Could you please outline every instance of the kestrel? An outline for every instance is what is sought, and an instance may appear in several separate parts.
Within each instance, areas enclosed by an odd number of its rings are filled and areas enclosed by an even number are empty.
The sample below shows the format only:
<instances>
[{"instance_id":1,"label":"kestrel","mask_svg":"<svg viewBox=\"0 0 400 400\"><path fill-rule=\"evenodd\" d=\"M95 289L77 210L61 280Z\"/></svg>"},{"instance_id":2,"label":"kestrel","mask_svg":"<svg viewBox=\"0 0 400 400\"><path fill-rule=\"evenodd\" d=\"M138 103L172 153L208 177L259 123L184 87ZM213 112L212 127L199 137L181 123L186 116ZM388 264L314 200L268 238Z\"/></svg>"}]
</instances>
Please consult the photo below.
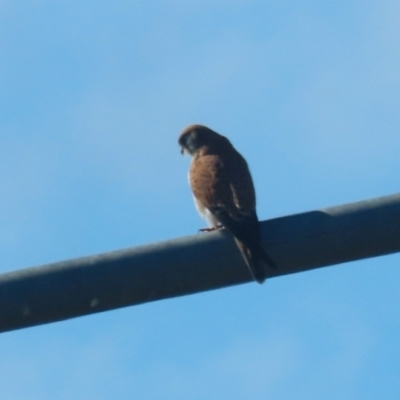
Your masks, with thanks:
<instances>
[{"instance_id":1,"label":"kestrel","mask_svg":"<svg viewBox=\"0 0 400 400\"><path fill-rule=\"evenodd\" d=\"M233 146L227 138L202 125L192 125L183 130L179 138L179 144L181 148L181 153L188 153L192 158L189 174L189 183L194 196L195 205L200 214L207 220L212 230L224 227L233 235L253 278L260 284L267 278L262 264L266 264L272 268L276 268L275 263L266 252L262 246L261 242L259 221L256 212L256 200L255 191L251 175L246 161L243 157Z\"/></svg>"}]
</instances>

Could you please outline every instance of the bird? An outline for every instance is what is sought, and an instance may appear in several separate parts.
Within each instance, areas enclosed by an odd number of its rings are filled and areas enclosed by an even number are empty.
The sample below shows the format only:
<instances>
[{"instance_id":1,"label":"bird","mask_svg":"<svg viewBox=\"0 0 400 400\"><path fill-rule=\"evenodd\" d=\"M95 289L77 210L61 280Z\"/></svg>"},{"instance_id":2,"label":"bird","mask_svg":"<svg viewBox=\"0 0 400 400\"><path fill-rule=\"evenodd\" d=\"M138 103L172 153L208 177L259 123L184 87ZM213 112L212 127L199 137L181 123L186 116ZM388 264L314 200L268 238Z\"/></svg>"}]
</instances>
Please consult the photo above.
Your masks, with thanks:
<instances>
[{"instance_id":1,"label":"bird","mask_svg":"<svg viewBox=\"0 0 400 400\"><path fill-rule=\"evenodd\" d=\"M228 139L207 127L199 124L188 125L181 133L178 140L182 154L187 154L191 156L191 164L189 170L189 184L193 194L196 207L201 216L205 218L210 227L205 231L224 228L233 235L235 241L243 257L253 279L259 283L263 283L266 278L266 272L263 266L265 264L271 268L275 269L276 265L274 261L265 250L261 243L260 226L256 211L256 194L251 174L246 160L234 147Z\"/></svg>"}]
</instances>

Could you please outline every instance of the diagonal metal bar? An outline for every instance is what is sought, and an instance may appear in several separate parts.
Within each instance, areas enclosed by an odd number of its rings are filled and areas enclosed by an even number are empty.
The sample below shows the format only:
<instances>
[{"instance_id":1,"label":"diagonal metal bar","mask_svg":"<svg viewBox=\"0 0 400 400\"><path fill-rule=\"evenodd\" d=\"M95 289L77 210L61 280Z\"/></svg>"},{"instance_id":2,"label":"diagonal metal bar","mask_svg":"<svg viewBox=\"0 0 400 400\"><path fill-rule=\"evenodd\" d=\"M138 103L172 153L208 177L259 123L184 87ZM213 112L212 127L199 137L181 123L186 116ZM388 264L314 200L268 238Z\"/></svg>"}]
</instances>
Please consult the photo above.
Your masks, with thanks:
<instances>
[{"instance_id":1,"label":"diagonal metal bar","mask_svg":"<svg viewBox=\"0 0 400 400\"><path fill-rule=\"evenodd\" d=\"M223 231L196 235L155 244L97 255L21 270L0 275L0 332L42 324L122 307L244 283L251 280L246 266L230 235ZM278 271L267 271L273 277L360 259L400 252L400 194L384 197L270 220L262 222L262 235L265 246L278 265Z\"/></svg>"}]
</instances>

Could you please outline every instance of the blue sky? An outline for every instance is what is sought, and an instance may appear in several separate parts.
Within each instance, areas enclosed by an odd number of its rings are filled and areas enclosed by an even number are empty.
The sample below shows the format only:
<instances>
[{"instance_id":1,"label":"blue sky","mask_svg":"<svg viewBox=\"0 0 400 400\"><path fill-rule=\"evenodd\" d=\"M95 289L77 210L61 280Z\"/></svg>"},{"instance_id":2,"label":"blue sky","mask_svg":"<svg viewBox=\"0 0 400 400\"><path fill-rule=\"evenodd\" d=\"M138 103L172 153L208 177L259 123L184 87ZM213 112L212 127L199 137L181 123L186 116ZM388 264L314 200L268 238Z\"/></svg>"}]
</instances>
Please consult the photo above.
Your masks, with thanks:
<instances>
[{"instance_id":1,"label":"blue sky","mask_svg":"<svg viewBox=\"0 0 400 400\"><path fill-rule=\"evenodd\" d=\"M399 192L398 161L400 142L400 3L392 0L280 1L207 0L133 1L4 1L0 1L0 246L0 272L194 234L203 224L195 211L187 181L188 159L181 157L177 143L179 132L190 123L202 123L227 136L249 161L257 191L259 217L265 219ZM398 399L400 392L399 255L392 255L269 280L263 286L251 284L133 307L0 335L0 384L3 399L222 399Z\"/></svg>"}]
</instances>

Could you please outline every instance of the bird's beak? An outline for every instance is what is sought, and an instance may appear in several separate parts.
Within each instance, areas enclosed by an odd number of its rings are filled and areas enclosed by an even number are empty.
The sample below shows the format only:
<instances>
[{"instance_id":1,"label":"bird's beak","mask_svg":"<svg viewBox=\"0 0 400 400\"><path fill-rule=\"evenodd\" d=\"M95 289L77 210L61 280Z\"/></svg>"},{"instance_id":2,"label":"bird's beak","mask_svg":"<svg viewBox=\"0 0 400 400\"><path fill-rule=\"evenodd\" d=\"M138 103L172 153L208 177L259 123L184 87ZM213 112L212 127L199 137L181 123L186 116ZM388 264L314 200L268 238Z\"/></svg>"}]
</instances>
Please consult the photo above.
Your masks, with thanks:
<instances>
[{"instance_id":1,"label":"bird's beak","mask_svg":"<svg viewBox=\"0 0 400 400\"><path fill-rule=\"evenodd\" d=\"M185 148L181 147L180 152L183 156L184 153L184 149Z\"/></svg>"}]
</instances>

